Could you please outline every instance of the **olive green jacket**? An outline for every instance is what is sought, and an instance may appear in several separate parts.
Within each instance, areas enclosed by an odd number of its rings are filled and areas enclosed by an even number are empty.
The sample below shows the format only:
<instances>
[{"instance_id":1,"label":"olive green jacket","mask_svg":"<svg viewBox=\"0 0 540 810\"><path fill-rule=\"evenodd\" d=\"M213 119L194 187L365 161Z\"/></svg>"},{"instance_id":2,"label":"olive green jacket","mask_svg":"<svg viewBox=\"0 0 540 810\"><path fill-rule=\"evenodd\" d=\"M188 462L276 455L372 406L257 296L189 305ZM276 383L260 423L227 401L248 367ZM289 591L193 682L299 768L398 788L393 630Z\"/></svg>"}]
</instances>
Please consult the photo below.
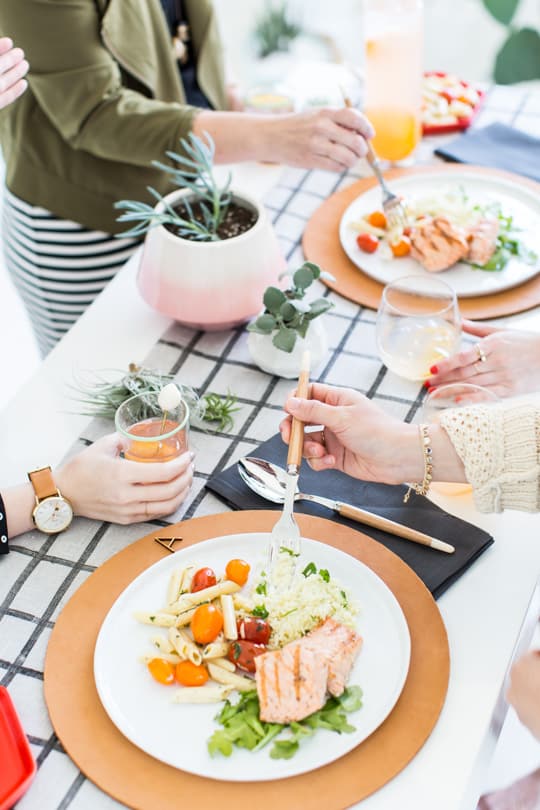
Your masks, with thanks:
<instances>
[{"instance_id":1,"label":"olive green jacket","mask_svg":"<svg viewBox=\"0 0 540 810\"><path fill-rule=\"evenodd\" d=\"M153 159L163 159L166 149L179 150L178 140L189 133L196 108L187 106L176 61L172 53L171 40L159 0L0 0L0 32L10 36L15 44L23 48L30 65L28 90L13 104L0 113L0 139L7 167L6 180L8 188L20 198L91 228L113 233L126 229L117 223L113 204L120 199L151 200L145 186L151 185L163 192L171 189L170 182L150 165ZM201 89L217 109L225 107L222 57L214 13L209 0L185 0Z\"/></svg>"}]
</instances>

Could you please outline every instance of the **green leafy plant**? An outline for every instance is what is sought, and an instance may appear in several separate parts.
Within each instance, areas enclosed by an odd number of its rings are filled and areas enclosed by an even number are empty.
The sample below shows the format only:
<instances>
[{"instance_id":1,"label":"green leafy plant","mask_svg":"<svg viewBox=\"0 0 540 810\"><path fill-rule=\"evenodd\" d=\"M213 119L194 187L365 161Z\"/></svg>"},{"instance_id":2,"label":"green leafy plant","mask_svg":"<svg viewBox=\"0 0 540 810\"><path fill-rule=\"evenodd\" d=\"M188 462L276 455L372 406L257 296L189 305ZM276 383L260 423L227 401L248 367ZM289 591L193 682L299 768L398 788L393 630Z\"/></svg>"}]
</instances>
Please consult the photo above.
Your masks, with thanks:
<instances>
[{"instance_id":1,"label":"green leafy plant","mask_svg":"<svg viewBox=\"0 0 540 810\"><path fill-rule=\"evenodd\" d=\"M508 84L540 78L540 32L530 27L518 28L512 24L521 0L482 0L483 5L492 17L508 29L508 36L496 55L494 70L494 80L501 84Z\"/></svg>"},{"instance_id":2,"label":"green leafy plant","mask_svg":"<svg viewBox=\"0 0 540 810\"><path fill-rule=\"evenodd\" d=\"M298 336L305 338L311 321L329 310L334 305L325 298L318 298L308 303L304 299L307 290L316 279L321 278L333 280L331 275L322 271L315 263L306 262L292 274L292 284L284 290L271 286L266 289L263 297L264 311L255 321L248 325L247 330L258 334L269 335L273 334L272 342L275 347L288 353L292 352Z\"/></svg>"},{"instance_id":3,"label":"green leafy plant","mask_svg":"<svg viewBox=\"0 0 540 810\"><path fill-rule=\"evenodd\" d=\"M231 201L229 190L231 179L230 173L223 185L219 184L213 173L215 145L210 135L205 133L206 142L191 132L187 139L181 139L180 143L185 154L167 151L166 155L171 160L172 166L156 160L151 164L166 173L176 187L189 189L192 193L191 197L185 196L181 202L188 215L186 219L164 200L163 196L154 188L147 187L149 192L157 201L162 203L162 211L156 211L154 207L142 202L130 200L123 200L115 203L115 208L124 211L116 221L136 224L118 236L125 237L136 237L159 225L170 225L178 236L197 241L220 241L218 230L225 217ZM198 216L193 209L197 207Z\"/></svg>"},{"instance_id":4,"label":"green leafy plant","mask_svg":"<svg viewBox=\"0 0 540 810\"><path fill-rule=\"evenodd\" d=\"M84 381L79 379L73 387L77 392L75 399L80 405L82 409L78 412L83 415L114 420L116 410L124 401L134 395L148 393L157 393L170 382L175 382L179 389L190 410L190 423L195 426L201 426L204 422L215 423L215 430L228 431L233 425L232 413L240 409L234 405L238 398L229 391L225 398L211 391L200 398L193 388L176 382L173 375L130 363L128 373L114 380L106 379L104 372L93 374L89 380Z\"/></svg>"},{"instance_id":5,"label":"green leafy plant","mask_svg":"<svg viewBox=\"0 0 540 810\"><path fill-rule=\"evenodd\" d=\"M302 32L300 26L289 19L287 5L284 1L279 5L267 2L265 10L258 18L254 31L259 57L263 58L277 51L288 51L291 42Z\"/></svg>"}]
</instances>

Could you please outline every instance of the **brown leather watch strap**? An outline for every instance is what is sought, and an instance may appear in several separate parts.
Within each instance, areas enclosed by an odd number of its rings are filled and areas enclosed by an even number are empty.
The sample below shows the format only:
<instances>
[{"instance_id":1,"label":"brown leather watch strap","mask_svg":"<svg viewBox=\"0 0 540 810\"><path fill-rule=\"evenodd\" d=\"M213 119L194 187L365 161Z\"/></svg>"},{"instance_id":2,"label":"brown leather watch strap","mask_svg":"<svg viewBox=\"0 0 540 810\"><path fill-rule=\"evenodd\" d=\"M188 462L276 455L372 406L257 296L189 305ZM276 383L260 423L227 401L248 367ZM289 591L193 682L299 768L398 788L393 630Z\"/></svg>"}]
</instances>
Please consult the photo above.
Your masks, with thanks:
<instances>
[{"instance_id":1,"label":"brown leather watch strap","mask_svg":"<svg viewBox=\"0 0 540 810\"><path fill-rule=\"evenodd\" d=\"M28 473L28 477L32 484L36 495L39 501L58 494L58 490L53 478L51 468L52 467L48 466Z\"/></svg>"}]
</instances>

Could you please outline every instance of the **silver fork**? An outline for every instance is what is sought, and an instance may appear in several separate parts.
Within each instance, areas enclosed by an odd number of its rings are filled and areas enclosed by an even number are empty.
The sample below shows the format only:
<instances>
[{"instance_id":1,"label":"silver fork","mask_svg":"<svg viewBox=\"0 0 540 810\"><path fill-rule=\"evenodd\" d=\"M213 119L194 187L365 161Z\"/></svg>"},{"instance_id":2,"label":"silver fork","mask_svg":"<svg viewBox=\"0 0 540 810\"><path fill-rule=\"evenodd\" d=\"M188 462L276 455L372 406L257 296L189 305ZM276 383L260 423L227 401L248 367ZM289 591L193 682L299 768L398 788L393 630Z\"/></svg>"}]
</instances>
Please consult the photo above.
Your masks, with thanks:
<instances>
[{"instance_id":1,"label":"silver fork","mask_svg":"<svg viewBox=\"0 0 540 810\"><path fill-rule=\"evenodd\" d=\"M293 514L294 504L302 456L304 429L304 423L293 416L291 427L286 469L287 473L287 480L283 510L281 516L272 529L268 554L268 567L271 572L274 568L281 550L286 549L294 559L300 554L300 531ZM307 398L309 391L310 353L306 350L302 356L300 371L296 393L296 397Z\"/></svg>"},{"instance_id":2,"label":"silver fork","mask_svg":"<svg viewBox=\"0 0 540 810\"><path fill-rule=\"evenodd\" d=\"M388 224L391 228L398 226L405 227L407 220L406 213L401 198L390 190L383 176L379 160L371 144L367 140L367 150L366 159L371 167L378 181L382 191L382 200L383 210L387 220Z\"/></svg>"}]
</instances>

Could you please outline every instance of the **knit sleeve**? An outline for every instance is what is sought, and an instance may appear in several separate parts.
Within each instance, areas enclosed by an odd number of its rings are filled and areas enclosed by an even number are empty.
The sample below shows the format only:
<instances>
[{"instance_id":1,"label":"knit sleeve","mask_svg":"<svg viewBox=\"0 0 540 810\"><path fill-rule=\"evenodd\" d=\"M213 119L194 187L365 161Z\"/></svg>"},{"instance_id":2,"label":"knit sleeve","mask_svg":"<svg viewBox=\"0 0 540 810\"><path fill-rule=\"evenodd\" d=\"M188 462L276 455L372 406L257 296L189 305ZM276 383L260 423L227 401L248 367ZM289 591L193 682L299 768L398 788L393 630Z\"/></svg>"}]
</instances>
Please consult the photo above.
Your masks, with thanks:
<instances>
[{"instance_id":1,"label":"knit sleeve","mask_svg":"<svg viewBox=\"0 0 540 810\"><path fill-rule=\"evenodd\" d=\"M442 414L440 420L464 465L467 478L472 486L476 507L483 512L499 512L505 509L514 509L524 511L539 511L540 505L540 401L509 401L496 405L450 409Z\"/></svg>"}]
</instances>

